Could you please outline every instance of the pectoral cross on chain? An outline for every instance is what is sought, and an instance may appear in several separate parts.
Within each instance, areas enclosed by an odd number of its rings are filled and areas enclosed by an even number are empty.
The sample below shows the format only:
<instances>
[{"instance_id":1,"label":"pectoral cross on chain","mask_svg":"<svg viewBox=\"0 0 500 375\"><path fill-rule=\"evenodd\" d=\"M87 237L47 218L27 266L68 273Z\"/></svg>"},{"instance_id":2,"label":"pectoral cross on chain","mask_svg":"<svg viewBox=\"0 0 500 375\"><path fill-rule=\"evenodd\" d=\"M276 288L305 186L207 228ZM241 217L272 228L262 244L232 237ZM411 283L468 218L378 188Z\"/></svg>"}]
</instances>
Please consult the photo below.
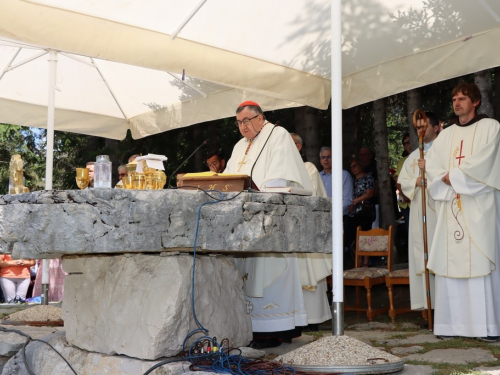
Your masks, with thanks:
<instances>
[{"instance_id":1,"label":"pectoral cross on chain","mask_svg":"<svg viewBox=\"0 0 500 375\"><path fill-rule=\"evenodd\" d=\"M461 140L460 149L460 155L454 158L457 159L458 159L458 165L462 164L461 163L461 159L465 157L466 156L462 156L462 150L463 144L463 140Z\"/></svg>"},{"instance_id":2,"label":"pectoral cross on chain","mask_svg":"<svg viewBox=\"0 0 500 375\"><path fill-rule=\"evenodd\" d=\"M241 168L242 168L243 164L247 164L247 161L244 159L246 159L246 155L245 154L242 161L238 163L239 165L239 167L237 171L240 172Z\"/></svg>"}]
</instances>

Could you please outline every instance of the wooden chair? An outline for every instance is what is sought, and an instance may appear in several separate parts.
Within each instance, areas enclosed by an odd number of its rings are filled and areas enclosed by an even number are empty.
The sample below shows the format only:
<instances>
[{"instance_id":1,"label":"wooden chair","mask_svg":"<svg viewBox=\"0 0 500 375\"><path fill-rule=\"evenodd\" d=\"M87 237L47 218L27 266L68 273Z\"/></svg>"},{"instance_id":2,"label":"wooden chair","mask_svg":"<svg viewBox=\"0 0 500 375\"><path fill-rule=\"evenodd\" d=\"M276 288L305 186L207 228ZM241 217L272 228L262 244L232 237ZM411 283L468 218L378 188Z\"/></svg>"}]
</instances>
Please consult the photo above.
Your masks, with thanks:
<instances>
[{"instance_id":1,"label":"wooden chair","mask_svg":"<svg viewBox=\"0 0 500 375\"><path fill-rule=\"evenodd\" d=\"M410 306L406 307L402 307L397 309L394 308L393 295L393 285L408 285L408 287L410 283L409 276L409 269L398 269L400 270L395 270L386 275L386 285L388 289L389 301L389 315L393 324L395 320L396 315L406 313L412 311ZM425 321L427 321L427 310L422 310L422 316Z\"/></svg>"},{"instance_id":2,"label":"wooden chair","mask_svg":"<svg viewBox=\"0 0 500 375\"><path fill-rule=\"evenodd\" d=\"M355 264L355 268L344 271L344 286L356 286L356 306L345 306L345 311L355 311L362 312L366 311L368 321L372 321L373 317L388 311L389 307L380 308L376 310L372 309L372 301L371 290L373 286L386 283L386 276L392 271L392 259L393 241L392 226L387 230L378 228L367 231L362 231L360 226L357 228L356 239ZM361 267L362 263L362 256L384 256L387 260L387 267L369 267L365 268ZM366 288L367 307L362 309L361 305L361 287Z\"/></svg>"}]
</instances>

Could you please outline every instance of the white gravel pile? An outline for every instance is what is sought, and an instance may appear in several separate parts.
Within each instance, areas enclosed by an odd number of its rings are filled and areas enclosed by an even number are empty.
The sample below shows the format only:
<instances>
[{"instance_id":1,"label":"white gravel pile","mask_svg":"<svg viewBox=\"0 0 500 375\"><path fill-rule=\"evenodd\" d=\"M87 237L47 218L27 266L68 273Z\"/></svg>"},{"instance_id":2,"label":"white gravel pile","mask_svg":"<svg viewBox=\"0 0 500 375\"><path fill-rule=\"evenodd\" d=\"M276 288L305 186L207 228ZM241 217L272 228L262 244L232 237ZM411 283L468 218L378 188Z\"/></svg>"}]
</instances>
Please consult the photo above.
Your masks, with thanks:
<instances>
[{"instance_id":1,"label":"white gravel pile","mask_svg":"<svg viewBox=\"0 0 500 375\"><path fill-rule=\"evenodd\" d=\"M301 366L355 366L370 365L401 362L400 358L380 350L351 337L345 336L326 336L318 340L276 358L275 361L281 361L286 364Z\"/></svg>"},{"instance_id":2,"label":"white gravel pile","mask_svg":"<svg viewBox=\"0 0 500 375\"><path fill-rule=\"evenodd\" d=\"M4 318L5 319L12 321L40 322L45 321L57 321L61 320L61 308L48 305L37 305L26 309L9 315Z\"/></svg>"}]
</instances>

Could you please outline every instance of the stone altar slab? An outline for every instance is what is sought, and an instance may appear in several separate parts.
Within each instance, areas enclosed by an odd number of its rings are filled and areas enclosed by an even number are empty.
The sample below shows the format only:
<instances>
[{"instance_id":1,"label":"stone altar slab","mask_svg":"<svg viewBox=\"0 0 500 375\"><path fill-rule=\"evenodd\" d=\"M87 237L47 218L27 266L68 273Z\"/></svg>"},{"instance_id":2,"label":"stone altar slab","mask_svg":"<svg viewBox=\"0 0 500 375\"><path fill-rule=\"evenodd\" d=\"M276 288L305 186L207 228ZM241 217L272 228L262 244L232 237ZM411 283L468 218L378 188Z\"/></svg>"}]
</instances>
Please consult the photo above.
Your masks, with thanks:
<instances>
[{"instance_id":1,"label":"stone altar slab","mask_svg":"<svg viewBox=\"0 0 500 375\"><path fill-rule=\"evenodd\" d=\"M66 254L91 254L141 252L159 252L167 250L191 251L193 247L198 209L204 203L215 201L201 191L162 190L86 189L88 190L46 191L0 196L0 252L10 253L16 258L56 258ZM227 193L224 199L235 198L228 201L207 205L202 208L197 250L213 252L331 252L331 200L327 198L265 193ZM219 197L218 193L213 192L214 197Z\"/></svg>"}]
</instances>

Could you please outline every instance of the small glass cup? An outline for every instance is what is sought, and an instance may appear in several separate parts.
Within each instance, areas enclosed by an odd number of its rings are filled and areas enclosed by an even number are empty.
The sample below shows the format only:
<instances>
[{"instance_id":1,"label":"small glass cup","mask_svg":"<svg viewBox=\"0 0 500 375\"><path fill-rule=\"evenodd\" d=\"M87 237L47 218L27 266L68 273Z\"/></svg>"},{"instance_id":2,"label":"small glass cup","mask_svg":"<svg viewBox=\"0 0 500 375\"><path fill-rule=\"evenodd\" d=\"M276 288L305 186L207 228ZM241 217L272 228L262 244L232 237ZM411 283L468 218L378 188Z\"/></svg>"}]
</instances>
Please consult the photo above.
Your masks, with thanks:
<instances>
[{"instance_id":1,"label":"small glass cup","mask_svg":"<svg viewBox=\"0 0 500 375\"><path fill-rule=\"evenodd\" d=\"M76 182L78 187L82 190L88 187L90 181L89 176L89 169L85 168L76 168Z\"/></svg>"}]
</instances>

